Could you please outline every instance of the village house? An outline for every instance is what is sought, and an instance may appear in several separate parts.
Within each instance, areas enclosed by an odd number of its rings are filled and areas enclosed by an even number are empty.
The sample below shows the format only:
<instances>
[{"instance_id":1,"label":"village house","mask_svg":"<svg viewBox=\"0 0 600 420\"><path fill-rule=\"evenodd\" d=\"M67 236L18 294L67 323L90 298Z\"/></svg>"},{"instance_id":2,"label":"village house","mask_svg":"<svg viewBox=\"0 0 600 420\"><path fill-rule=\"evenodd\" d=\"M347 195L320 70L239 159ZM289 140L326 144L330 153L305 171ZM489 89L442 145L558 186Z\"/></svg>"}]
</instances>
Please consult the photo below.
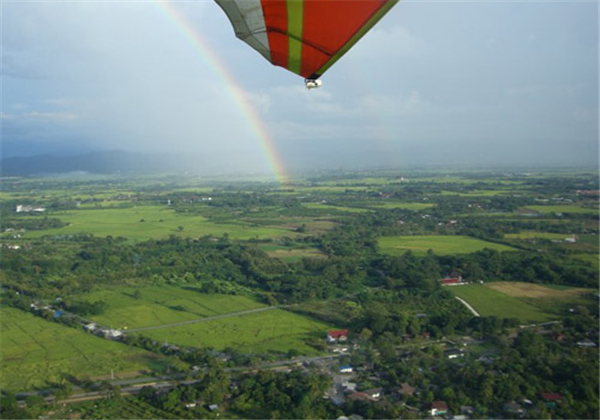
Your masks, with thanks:
<instances>
[{"instance_id":1,"label":"village house","mask_svg":"<svg viewBox=\"0 0 600 420\"><path fill-rule=\"evenodd\" d=\"M406 396L410 396L414 395L415 391L415 388L411 386L407 383L405 382L404 384L403 382L398 390L398 394L401 395Z\"/></svg>"},{"instance_id":2,"label":"village house","mask_svg":"<svg viewBox=\"0 0 600 420\"><path fill-rule=\"evenodd\" d=\"M464 352L460 349L456 348L452 348L444 351L444 355L449 359L453 359L464 356Z\"/></svg>"},{"instance_id":3,"label":"village house","mask_svg":"<svg viewBox=\"0 0 600 420\"><path fill-rule=\"evenodd\" d=\"M586 340L579 341L575 344L579 347L591 348L596 347L596 344L592 341L589 339L584 339Z\"/></svg>"},{"instance_id":4,"label":"village house","mask_svg":"<svg viewBox=\"0 0 600 420\"><path fill-rule=\"evenodd\" d=\"M526 413L525 409L519 404L515 402L508 402L503 405L503 412L512 417L517 416L521 417L522 416Z\"/></svg>"},{"instance_id":5,"label":"village house","mask_svg":"<svg viewBox=\"0 0 600 420\"><path fill-rule=\"evenodd\" d=\"M371 399L376 400L380 398L383 394L383 391L381 387L376 387L378 388L373 388L363 391L362 392L370 397Z\"/></svg>"},{"instance_id":6,"label":"village house","mask_svg":"<svg viewBox=\"0 0 600 420\"><path fill-rule=\"evenodd\" d=\"M448 407L446 403L438 400L439 401L434 401L432 402L430 407L429 414L432 416L440 416L446 414L448 410Z\"/></svg>"},{"instance_id":7,"label":"village house","mask_svg":"<svg viewBox=\"0 0 600 420\"><path fill-rule=\"evenodd\" d=\"M457 275L459 276L447 276L444 278L438 280L438 283L442 286L447 286L465 284L461 275Z\"/></svg>"},{"instance_id":8,"label":"village house","mask_svg":"<svg viewBox=\"0 0 600 420\"><path fill-rule=\"evenodd\" d=\"M357 401L369 401L373 402L378 400L374 398L367 394L363 392L354 392L348 396L349 401L350 400Z\"/></svg>"},{"instance_id":9,"label":"village house","mask_svg":"<svg viewBox=\"0 0 600 420\"><path fill-rule=\"evenodd\" d=\"M356 383L347 381L343 381L341 384L341 386L345 392L354 392L356 389L357 385Z\"/></svg>"},{"instance_id":10,"label":"village house","mask_svg":"<svg viewBox=\"0 0 600 420\"><path fill-rule=\"evenodd\" d=\"M35 207L27 205L17 205L15 210L17 213L24 212L44 212L46 209L43 207Z\"/></svg>"},{"instance_id":11,"label":"village house","mask_svg":"<svg viewBox=\"0 0 600 420\"><path fill-rule=\"evenodd\" d=\"M545 392L541 392L540 396L544 403L547 408L555 408L557 404L562 402L562 395L558 393Z\"/></svg>"},{"instance_id":12,"label":"village house","mask_svg":"<svg viewBox=\"0 0 600 420\"><path fill-rule=\"evenodd\" d=\"M90 323L85 325L84 324L84 328L88 331L93 332L96 330L97 326L98 325L94 323Z\"/></svg>"},{"instance_id":13,"label":"village house","mask_svg":"<svg viewBox=\"0 0 600 420\"><path fill-rule=\"evenodd\" d=\"M351 373L353 372L353 368L350 366L346 365L339 367L339 373Z\"/></svg>"},{"instance_id":14,"label":"village house","mask_svg":"<svg viewBox=\"0 0 600 420\"><path fill-rule=\"evenodd\" d=\"M343 329L341 330L337 330L329 331L327 334L327 342L330 343L342 342L347 340L348 335L348 331L347 329Z\"/></svg>"}]
</instances>

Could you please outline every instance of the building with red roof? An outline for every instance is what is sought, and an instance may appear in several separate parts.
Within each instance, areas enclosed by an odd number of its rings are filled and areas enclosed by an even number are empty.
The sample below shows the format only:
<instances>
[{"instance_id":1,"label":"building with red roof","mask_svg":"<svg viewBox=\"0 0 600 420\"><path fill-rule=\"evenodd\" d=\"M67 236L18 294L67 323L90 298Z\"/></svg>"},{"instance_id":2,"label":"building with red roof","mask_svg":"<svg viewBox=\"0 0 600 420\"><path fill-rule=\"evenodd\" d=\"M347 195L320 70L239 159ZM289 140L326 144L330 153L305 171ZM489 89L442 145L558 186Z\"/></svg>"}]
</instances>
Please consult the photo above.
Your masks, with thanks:
<instances>
[{"instance_id":1,"label":"building with red roof","mask_svg":"<svg viewBox=\"0 0 600 420\"><path fill-rule=\"evenodd\" d=\"M340 341L346 341L348 336L348 331L347 329L343 329L341 330L337 330L329 331L327 334L327 342L332 343Z\"/></svg>"}]
</instances>

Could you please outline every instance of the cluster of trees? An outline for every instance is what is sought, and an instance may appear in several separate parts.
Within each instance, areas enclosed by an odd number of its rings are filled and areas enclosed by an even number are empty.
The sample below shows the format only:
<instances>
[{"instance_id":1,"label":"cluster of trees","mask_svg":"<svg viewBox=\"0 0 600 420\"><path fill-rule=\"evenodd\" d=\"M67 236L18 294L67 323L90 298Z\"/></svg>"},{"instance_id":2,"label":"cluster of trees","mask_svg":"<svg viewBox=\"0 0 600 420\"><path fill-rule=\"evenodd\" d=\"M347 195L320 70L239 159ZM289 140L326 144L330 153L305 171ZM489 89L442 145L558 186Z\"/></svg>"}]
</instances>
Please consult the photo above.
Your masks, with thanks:
<instances>
[{"instance_id":1,"label":"cluster of trees","mask_svg":"<svg viewBox=\"0 0 600 420\"><path fill-rule=\"evenodd\" d=\"M208 407L214 405L220 406L217 410L226 410L235 414L241 418L335 418L344 413L323 399L323 395L331 383L331 378L325 375L314 373L306 374L299 371L280 373L269 371L261 371L232 379L218 363L213 363L205 373L201 373L194 383L186 385L180 385L165 393L158 393L156 389L151 387L144 387L137 396L141 400L180 418L212 418L216 415Z\"/></svg>"},{"instance_id":2,"label":"cluster of trees","mask_svg":"<svg viewBox=\"0 0 600 420\"><path fill-rule=\"evenodd\" d=\"M64 227L68 224L55 217L49 217L38 214L32 214L27 216L13 217L4 215L0 220L0 231L6 231L7 229L20 230L22 229L26 231L35 230L41 230Z\"/></svg>"}]
</instances>

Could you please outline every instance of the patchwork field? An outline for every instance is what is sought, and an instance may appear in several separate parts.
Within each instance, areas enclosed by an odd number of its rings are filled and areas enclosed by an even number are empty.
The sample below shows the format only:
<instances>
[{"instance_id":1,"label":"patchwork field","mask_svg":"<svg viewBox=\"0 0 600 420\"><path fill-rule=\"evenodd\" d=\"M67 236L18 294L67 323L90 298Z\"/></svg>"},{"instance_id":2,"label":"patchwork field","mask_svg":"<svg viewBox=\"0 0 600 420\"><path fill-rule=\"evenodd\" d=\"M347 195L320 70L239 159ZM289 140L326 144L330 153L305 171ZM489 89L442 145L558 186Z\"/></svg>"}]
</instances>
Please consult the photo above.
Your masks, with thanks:
<instances>
[{"instance_id":1,"label":"patchwork field","mask_svg":"<svg viewBox=\"0 0 600 420\"><path fill-rule=\"evenodd\" d=\"M510 239L531 239L538 238L552 240L563 240L566 238L570 238L572 235L561 233L542 232L530 231L524 231L519 233L509 234L505 234L503 238Z\"/></svg>"},{"instance_id":2,"label":"patchwork field","mask_svg":"<svg viewBox=\"0 0 600 420\"><path fill-rule=\"evenodd\" d=\"M206 235L222 236L226 232L231 238L240 239L249 239L254 238L263 239L297 235L292 231L284 228L252 226L244 223L234 224L221 224L212 222L202 216L180 214L165 206L141 206L128 208L86 209L52 214L56 217L71 224L63 228L26 232L24 237L31 238L47 235L65 235L79 233L89 233L103 237L110 235L114 237L124 237L134 241L142 241L154 238L163 238L172 235L191 237L196 237Z\"/></svg>"},{"instance_id":3,"label":"patchwork field","mask_svg":"<svg viewBox=\"0 0 600 420\"><path fill-rule=\"evenodd\" d=\"M467 302L482 316L496 316L502 318L518 318L522 323L543 322L551 320L552 316L536 307L515 297L499 291L489 286L492 283L484 285L477 284L452 287L447 288L455 295L463 299Z\"/></svg>"},{"instance_id":4,"label":"patchwork field","mask_svg":"<svg viewBox=\"0 0 600 420\"><path fill-rule=\"evenodd\" d=\"M413 236L403 236L383 237L379 238L378 242L381 252L392 255L398 255L410 250L418 254L426 253L430 249L437 254L441 255L467 253L475 252L487 248L499 251L510 251L514 249L505 245L489 242L466 236L450 235L446 236L440 235L417 235Z\"/></svg>"},{"instance_id":5,"label":"patchwork field","mask_svg":"<svg viewBox=\"0 0 600 420\"><path fill-rule=\"evenodd\" d=\"M520 282L505 282L491 282L483 285L475 284L448 288L453 294L465 300L483 316L496 316L504 318L515 317L524 323L533 322L542 322L555 319L570 307L580 305L586 306L591 305L597 305L597 300L593 295L594 291L590 289L578 288L556 285L544 285Z\"/></svg>"},{"instance_id":6,"label":"patchwork field","mask_svg":"<svg viewBox=\"0 0 600 420\"><path fill-rule=\"evenodd\" d=\"M442 191L440 195L446 196L450 196L454 195L464 197L486 197L502 195L509 195L515 192L512 190L502 190L474 190L467 192L446 191Z\"/></svg>"},{"instance_id":7,"label":"patchwork field","mask_svg":"<svg viewBox=\"0 0 600 420\"><path fill-rule=\"evenodd\" d=\"M206 346L221 349L231 347L247 353L284 352L295 349L305 354L316 354L316 350L306 344L306 340L311 337L317 337L324 340L326 331L332 329L331 325L280 309L274 309L266 311L187 325L163 329L143 331L143 335L162 341L187 346Z\"/></svg>"},{"instance_id":8,"label":"patchwork field","mask_svg":"<svg viewBox=\"0 0 600 420\"><path fill-rule=\"evenodd\" d=\"M0 368L2 389L15 390L23 390L38 387L45 387L51 382L56 382L63 379L66 374L78 377L85 375L91 377L110 374L112 368L115 374L131 372L158 366L164 363L165 358L139 349L129 347L123 344L98 338L85 332L47 321L28 313L9 307L2 307L1 326Z\"/></svg>"},{"instance_id":9,"label":"patchwork field","mask_svg":"<svg viewBox=\"0 0 600 420\"><path fill-rule=\"evenodd\" d=\"M590 293L590 289L581 288L563 287L557 288L536 284L521 282L493 282L486 284L487 287L511 296L522 298L556 298L563 299Z\"/></svg>"},{"instance_id":10,"label":"patchwork field","mask_svg":"<svg viewBox=\"0 0 600 420\"><path fill-rule=\"evenodd\" d=\"M487 284L489 287L500 292L519 299L524 302L530 304L547 313L555 316L564 314L568 309L579 306L587 306L591 311L598 311L598 301L594 294L598 292L591 289L579 288L557 285L541 285L519 282L495 282Z\"/></svg>"},{"instance_id":11,"label":"patchwork field","mask_svg":"<svg viewBox=\"0 0 600 420\"><path fill-rule=\"evenodd\" d=\"M336 206L318 203L303 203L302 206L308 208L312 209L316 209L323 210L321 209L329 210L333 210L341 212L358 213L363 213L371 211L363 208Z\"/></svg>"},{"instance_id":12,"label":"patchwork field","mask_svg":"<svg viewBox=\"0 0 600 420\"><path fill-rule=\"evenodd\" d=\"M185 288L170 286L147 286L138 289L141 296L137 299L134 295L136 289L129 287L112 288L92 293L85 296L85 300L92 302L100 300L105 301L107 306L103 314L87 317L101 324L115 328L135 328L164 325L216 315L237 312L264 307L266 306L246 296L203 294L191 288Z\"/></svg>"},{"instance_id":13,"label":"patchwork field","mask_svg":"<svg viewBox=\"0 0 600 420\"><path fill-rule=\"evenodd\" d=\"M433 207L436 205L433 203L421 203L417 202L413 203L403 202L387 202L387 203L371 206L369 207L376 208L389 209L393 209L397 208L402 209L417 211Z\"/></svg>"},{"instance_id":14,"label":"patchwork field","mask_svg":"<svg viewBox=\"0 0 600 420\"><path fill-rule=\"evenodd\" d=\"M523 211L531 211L537 213L547 214L558 213L587 214L594 215L599 215L599 210L595 209L582 207L575 205L534 205L532 206L528 206L520 210Z\"/></svg>"}]
</instances>

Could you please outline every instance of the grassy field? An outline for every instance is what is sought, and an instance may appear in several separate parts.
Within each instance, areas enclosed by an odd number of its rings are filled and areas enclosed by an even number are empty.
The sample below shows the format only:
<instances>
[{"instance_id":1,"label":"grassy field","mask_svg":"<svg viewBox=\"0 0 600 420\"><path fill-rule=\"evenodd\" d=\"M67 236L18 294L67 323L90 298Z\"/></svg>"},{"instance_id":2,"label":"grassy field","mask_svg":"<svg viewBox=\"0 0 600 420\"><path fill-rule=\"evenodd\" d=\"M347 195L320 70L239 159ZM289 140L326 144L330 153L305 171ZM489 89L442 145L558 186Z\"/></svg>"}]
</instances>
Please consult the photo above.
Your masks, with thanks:
<instances>
[{"instance_id":1,"label":"grassy field","mask_svg":"<svg viewBox=\"0 0 600 420\"><path fill-rule=\"evenodd\" d=\"M15 391L47 386L49 382L56 382L63 379L65 375L72 375L76 377L109 375L112 368L116 375L128 373L157 366L164 363L165 358L142 350L129 347L123 344L96 337L85 332L47 321L28 313L9 307L2 307L1 328L0 367L2 388Z\"/></svg>"},{"instance_id":2,"label":"grassy field","mask_svg":"<svg viewBox=\"0 0 600 420\"><path fill-rule=\"evenodd\" d=\"M489 287L500 292L521 300L526 303L530 304L545 312L554 316L563 315L570 308L581 306L586 306L593 310L597 310L598 299L593 294L598 292L590 289L560 286L562 285L541 285L519 282L497 282L488 284Z\"/></svg>"},{"instance_id":3,"label":"grassy field","mask_svg":"<svg viewBox=\"0 0 600 420\"><path fill-rule=\"evenodd\" d=\"M523 211L531 211L537 213L547 214L560 213L585 214L599 215L599 209L586 208L575 205L534 205L532 206L528 206L520 210Z\"/></svg>"},{"instance_id":4,"label":"grassy field","mask_svg":"<svg viewBox=\"0 0 600 420\"><path fill-rule=\"evenodd\" d=\"M103 300L108 305L103 314L87 317L101 324L116 328L136 328L168 324L211 316L264 307L264 305L245 296L209 294L203 294L191 288L186 288L171 286L147 286L139 288L141 296L138 300L133 296L136 289L129 287L123 287L109 288L86 295L85 300L92 302Z\"/></svg>"},{"instance_id":5,"label":"grassy field","mask_svg":"<svg viewBox=\"0 0 600 420\"><path fill-rule=\"evenodd\" d=\"M591 293L590 289L570 287L554 287L543 285L521 282L498 282L488 283L487 287L511 296L521 298L549 298L566 299L571 297Z\"/></svg>"},{"instance_id":6,"label":"grassy field","mask_svg":"<svg viewBox=\"0 0 600 420\"><path fill-rule=\"evenodd\" d=\"M513 191L498 189L496 190L475 190L467 192L463 192L449 191L446 190L442 191L440 195L447 196L451 196L456 195L454 196L469 197L488 197L502 195L510 195L515 192Z\"/></svg>"},{"instance_id":7,"label":"grassy field","mask_svg":"<svg viewBox=\"0 0 600 420\"><path fill-rule=\"evenodd\" d=\"M493 283L483 285L476 284L463 286L447 287L454 295L463 299L467 302L482 316L496 316L502 318L518 318L522 323L541 322L552 320L552 315L543 311L536 307L517 298L490 287Z\"/></svg>"},{"instance_id":8,"label":"grassy field","mask_svg":"<svg viewBox=\"0 0 600 420\"><path fill-rule=\"evenodd\" d=\"M334 328L324 323L280 309L273 309L266 311L176 327L154 330L144 331L143 335L148 336L157 340L187 346L207 346L221 349L232 347L247 353L286 352L294 348L305 354L315 354L316 350L306 344L306 338L315 337L324 340L326 331Z\"/></svg>"},{"instance_id":9,"label":"grassy field","mask_svg":"<svg viewBox=\"0 0 600 420\"><path fill-rule=\"evenodd\" d=\"M440 235L424 236L417 235L413 236L405 236L383 237L379 238L378 242L381 252L392 255L398 255L410 250L418 254L422 254L431 249L437 254L441 255L465 253L472 253L487 248L493 249L499 251L510 251L515 249L504 245L489 242L466 236L452 235L446 236Z\"/></svg>"},{"instance_id":10,"label":"grassy field","mask_svg":"<svg viewBox=\"0 0 600 420\"><path fill-rule=\"evenodd\" d=\"M347 192L358 191L366 191L371 189L375 187L369 186L334 186L318 185L320 186L300 187L295 189L296 194L316 193L317 192L336 194L342 194Z\"/></svg>"},{"instance_id":11,"label":"grassy field","mask_svg":"<svg viewBox=\"0 0 600 420\"><path fill-rule=\"evenodd\" d=\"M362 208L349 207L337 206L330 205L318 203L303 203L302 206L308 208L313 209L336 210L334 211L353 213L361 213L370 212L370 210Z\"/></svg>"},{"instance_id":12,"label":"grassy field","mask_svg":"<svg viewBox=\"0 0 600 420\"><path fill-rule=\"evenodd\" d=\"M600 267L600 260L598 254L593 254L581 253L579 254L575 254L571 256L574 258L583 261L591 263L594 268L599 269Z\"/></svg>"},{"instance_id":13,"label":"grassy field","mask_svg":"<svg viewBox=\"0 0 600 420\"><path fill-rule=\"evenodd\" d=\"M289 247L278 245L274 245L268 244L266 245L260 245L259 248L267 253L270 257L274 258L278 258L290 262L295 262L305 257L325 257L318 249L310 247L299 248L295 247Z\"/></svg>"},{"instance_id":14,"label":"grassy field","mask_svg":"<svg viewBox=\"0 0 600 420\"><path fill-rule=\"evenodd\" d=\"M71 225L61 228L27 232L24 237L31 238L46 235L65 235L79 233L89 233L102 237L110 235L114 237L122 236L133 241L142 241L154 238L162 238L171 235L194 237L206 235L222 236L226 232L231 238L240 239L247 239L256 238L260 239L287 236L296 236L295 232L283 228L252 226L248 224L220 224L209 221L204 216L179 214L166 206L141 206L121 209L85 209L52 214ZM183 230L179 230L179 226L183 226Z\"/></svg>"},{"instance_id":15,"label":"grassy field","mask_svg":"<svg viewBox=\"0 0 600 420\"><path fill-rule=\"evenodd\" d=\"M562 233L539 232L535 231L523 231L523 232L512 234L508 234L504 235L504 238L509 239L531 239L538 238L552 240L564 240L565 238L569 238L573 235Z\"/></svg>"},{"instance_id":16,"label":"grassy field","mask_svg":"<svg viewBox=\"0 0 600 420\"><path fill-rule=\"evenodd\" d=\"M429 208L436 206L434 203L422 203L416 202L412 203L406 202L388 202L386 203L370 206L372 208L393 209L397 208L402 209L417 211Z\"/></svg>"}]
</instances>

